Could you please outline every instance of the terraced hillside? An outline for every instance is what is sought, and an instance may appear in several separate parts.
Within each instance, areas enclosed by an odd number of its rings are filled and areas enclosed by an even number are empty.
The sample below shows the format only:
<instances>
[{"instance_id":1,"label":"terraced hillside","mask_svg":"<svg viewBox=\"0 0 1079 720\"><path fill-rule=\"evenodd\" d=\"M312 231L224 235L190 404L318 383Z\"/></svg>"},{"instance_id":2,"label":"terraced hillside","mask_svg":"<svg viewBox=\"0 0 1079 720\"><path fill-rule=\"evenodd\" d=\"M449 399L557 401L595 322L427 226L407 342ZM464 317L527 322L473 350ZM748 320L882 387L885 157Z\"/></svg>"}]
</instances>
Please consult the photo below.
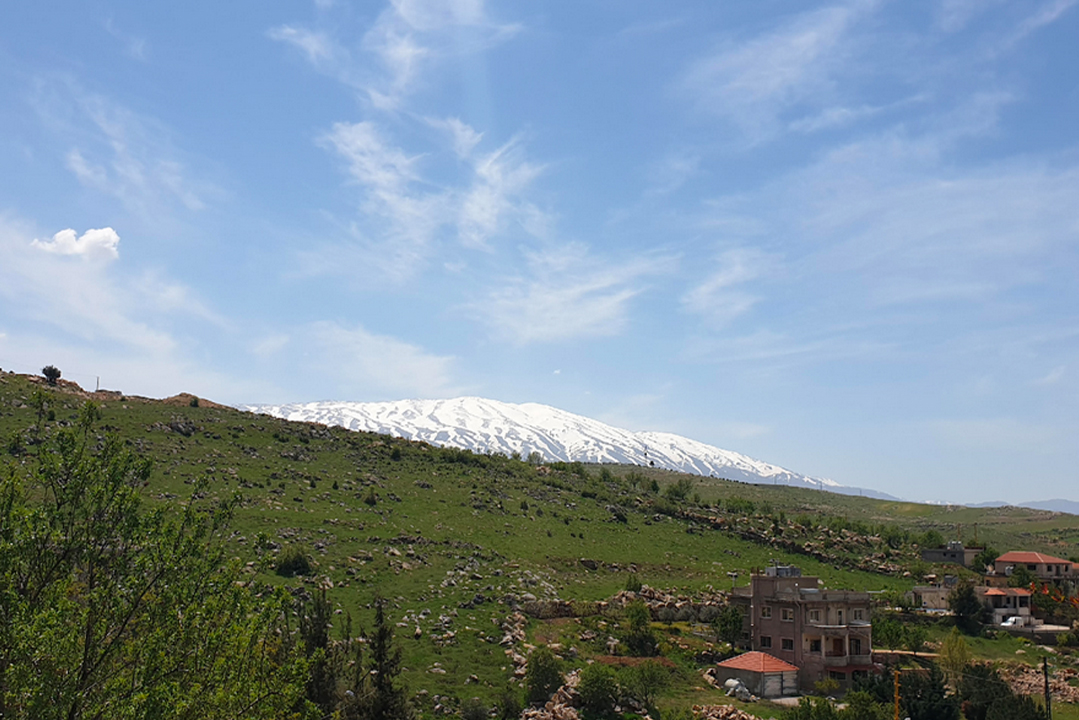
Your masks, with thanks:
<instances>
[{"instance_id":1,"label":"terraced hillside","mask_svg":"<svg viewBox=\"0 0 1079 720\"><path fill-rule=\"evenodd\" d=\"M240 512L222 539L240 559L254 561L259 553L308 560L309 573L289 578L266 572L265 582L292 586L299 595L324 586L333 602L361 625L370 624L370 603L377 590L390 599L407 670L405 677L422 710L432 711L475 695L490 703L513 682L523 634L536 632L535 620L514 619L513 609L543 611L610 598L634 578L690 600L708 595L745 581L750 570L776 562L797 564L832 587L899 591L913 584L917 534L959 516L987 531L994 516L997 538L1025 537L1032 549L1049 549L1061 540L1071 543L1079 518L1027 511L1012 517L823 495L817 492L710 481L628 467L587 467L571 464L533 465L503 456L488 456L312 424L294 423L242 412L184 395L162 401L105 393L89 394L68 383L50 389L39 378L0 373L0 426L4 463L31 463L35 441L74 420L78 408L90 398L101 405L100 433L112 433L155 464L144 494L149 501L177 507L190 501L197 482L208 481L196 500L207 502L240 494ZM603 632L574 649L578 660L609 651ZM699 648L680 659L691 672Z\"/></svg>"}]
</instances>

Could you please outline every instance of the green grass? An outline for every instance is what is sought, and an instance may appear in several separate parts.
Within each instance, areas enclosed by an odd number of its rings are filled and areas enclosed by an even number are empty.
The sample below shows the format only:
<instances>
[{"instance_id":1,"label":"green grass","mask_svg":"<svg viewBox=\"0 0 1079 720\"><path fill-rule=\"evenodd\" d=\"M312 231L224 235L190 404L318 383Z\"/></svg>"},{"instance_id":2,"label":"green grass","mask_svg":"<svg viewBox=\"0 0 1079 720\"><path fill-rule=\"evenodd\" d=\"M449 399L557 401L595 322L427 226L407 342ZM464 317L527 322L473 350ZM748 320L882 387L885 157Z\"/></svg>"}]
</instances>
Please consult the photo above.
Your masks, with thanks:
<instances>
[{"instance_id":1,"label":"green grass","mask_svg":"<svg viewBox=\"0 0 1079 720\"><path fill-rule=\"evenodd\" d=\"M411 689L464 698L475 695L491 704L512 681L512 666L498 642L502 634L493 622L504 618L508 608L498 600L509 595L600 601L623 588L632 571L646 584L689 594L732 587L727 572L738 572L738 584L746 584L750 571L776 562L796 564L829 587L868 590L906 590L914 583L911 578L869 571L879 562L866 559L881 550L881 542L797 525L794 516L843 517L874 525L885 523L920 532L934 527L949 537L958 521L1004 550L1017 547L1074 555L1079 518L1018 509L986 510L893 503L792 488L693 478L703 503L693 523L657 512L658 497L627 481L629 472L640 473L666 487L683 476L647 468L614 467L612 482L600 482L598 467L546 471L506 457L477 455L386 437L275 419L225 408L178 406L136 397L110 397L103 401L101 426L156 462L145 496L149 503L186 503L197 480L207 480L207 501L241 495L242 501L225 541L237 558L254 561L258 543L274 543L276 553L299 551L311 558L314 572L309 577L287 579L265 573L264 582L293 586L332 585L330 599L359 626L371 624L370 604L377 591L391 600L389 616L396 623ZM19 375L1 374L0 383L0 451L9 463L30 462L30 455L7 456L8 441L16 432L32 454L35 385ZM47 407L56 417L43 430L49 434L74 418L85 396L46 388ZM733 498L747 499L766 511L739 518L709 505ZM689 679L671 696L675 701L712 702L710 691L694 689ZM913 562L918 549L907 546L878 553L900 567ZM784 549L783 542L796 549L809 540L821 544L834 563ZM607 507L623 507L627 522L619 522ZM738 532L752 528L760 542L745 541ZM373 491L378 499L372 506L363 500ZM588 569L581 559L593 560L597 569Z\"/></svg>"}]
</instances>

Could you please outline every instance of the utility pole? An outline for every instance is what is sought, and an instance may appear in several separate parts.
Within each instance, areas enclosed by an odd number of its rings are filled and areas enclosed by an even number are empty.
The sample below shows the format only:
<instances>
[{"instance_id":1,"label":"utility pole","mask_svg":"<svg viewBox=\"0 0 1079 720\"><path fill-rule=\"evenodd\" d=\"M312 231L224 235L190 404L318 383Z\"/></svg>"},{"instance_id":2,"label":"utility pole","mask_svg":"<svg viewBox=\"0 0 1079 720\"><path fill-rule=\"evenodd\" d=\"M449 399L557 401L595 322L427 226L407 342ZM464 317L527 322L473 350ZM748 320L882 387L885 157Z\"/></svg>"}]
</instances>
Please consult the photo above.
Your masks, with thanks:
<instances>
[{"instance_id":1,"label":"utility pole","mask_svg":"<svg viewBox=\"0 0 1079 720\"><path fill-rule=\"evenodd\" d=\"M894 683L894 720L899 720L900 716L900 708L899 701L900 697L899 686L900 688L899 679L899 669L897 668L893 671Z\"/></svg>"},{"instance_id":2,"label":"utility pole","mask_svg":"<svg viewBox=\"0 0 1079 720\"><path fill-rule=\"evenodd\" d=\"M1049 720L1052 720L1051 701L1049 679L1048 673L1047 658L1043 656L1043 665L1044 691L1044 695L1046 714Z\"/></svg>"}]
</instances>

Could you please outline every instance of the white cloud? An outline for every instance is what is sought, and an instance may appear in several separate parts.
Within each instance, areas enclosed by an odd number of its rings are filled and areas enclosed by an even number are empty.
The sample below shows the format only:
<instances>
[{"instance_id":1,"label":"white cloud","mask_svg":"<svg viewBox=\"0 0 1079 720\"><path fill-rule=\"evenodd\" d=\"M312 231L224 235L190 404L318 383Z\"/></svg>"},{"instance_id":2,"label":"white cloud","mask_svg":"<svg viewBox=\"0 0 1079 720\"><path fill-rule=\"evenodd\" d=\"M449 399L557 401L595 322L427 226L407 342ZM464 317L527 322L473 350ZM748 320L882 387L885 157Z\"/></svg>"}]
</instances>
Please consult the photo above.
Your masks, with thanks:
<instances>
[{"instance_id":1,"label":"white cloud","mask_svg":"<svg viewBox=\"0 0 1079 720\"><path fill-rule=\"evenodd\" d=\"M430 354L419 347L392 337L374 334L359 326L348 328L332 322L319 322L312 327L312 334L319 347L318 366L334 377L342 390L370 397L374 395L386 397L449 397L460 393L461 388L453 382L453 357Z\"/></svg>"},{"instance_id":2,"label":"white cloud","mask_svg":"<svg viewBox=\"0 0 1079 720\"><path fill-rule=\"evenodd\" d=\"M137 114L102 96L86 92L71 80L38 78L33 102L46 125L71 145L65 157L67 167L83 186L119 200L130 210L158 222L178 204L187 210L196 211L206 207L205 197L216 192L212 185L190 180L185 165L169 139L169 131L157 121Z\"/></svg>"},{"instance_id":3,"label":"white cloud","mask_svg":"<svg viewBox=\"0 0 1079 720\"><path fill-rule=\"evenodd\" d=\"M138 37L127 33L120 30L111 18L105 21L105 27L106 31L121 43L124 47L126 54L133 59L141 61L145 61L147 54L147 44L144 38Z\"/></svg>"},{"instance_id":4,"label":"white cloud","mask_svg":"<svg viewBox=\"0 0 1079 720\"><path fill-rule=\"evenodd\" d=\"M684 85L698 103L708 111L728 118L753 142L763 139L777 131L780 116L790 108L804 101L820 102L832 94L836 74L851 55L850 30L861 17L874 8L877 3L856 1L804 13L774 32L723 49L694 63L686 74Z\"/></svg>"},{"instance_id":5,"label":"white cloud","mask_svg":"<svg viewBox=\"0 0 1079 720\"><path fill-rule=\"evenodd\" d=\"M268 31L268 38L290 44L303 52L307 60L316 66L332 59L338 54L338 48L331 38L326 34L288 25L284 25Z\"/></svg>"},{"instance_id":6,"label":"white cloud","mask_svg":"<svg viewBox=\"0 0 1079 720\"><path fill-rule=\"evenodd\" d=\"M681 299L684 309L703 316L713 323L721 325L748 311L759 300L759 296L736 288L758 278L768 270L772 260L759 250L748 248L739 248L723 252L717 259L717 267L707 279L683 295Z\"/></svg>"},{"instance_id":7,"label":"white cloud","mask_svg":"<svg viewBox=\"0 0 1079 720\"><path fill-rule=\"evenodd\" d=\"M489 240L499 233L508 217L520 217L527 218L540 214L538 209L521 199L522 193L543 169L524 160L523 151L514 139L495 151L477 159L473 166L475 180L459 202L460 212L458 222L459 233L463 244L468 247L485 248Z\"/></svg>"},{"instance_id":8,"label":"white cloud","mask_svg":"<svg viewBox=\"0 0 1079 720\"><path fill-rule=\"evenodd\" d=\"M1014 40L1019 40L1036 31L1055 22L1075 5L1079 0L1051 0L1042 5L1039 9L1022 21L1015 30Z\"/></svg>"},{"instance_id":9,"label":"white cloud","mask_svg":"<svg viewBox=\"0 0 1079 720\"><path fill-rule=\"evenodd\" d=\"M617 335L625 329L629 302L645 289L640 280L649 275L669 272L674 264L673 258L639 258L619 266L590 256L583 246L570 244L550 251L529 254L530 278L517 278L493 292L470 309L500 335L519 345L564 341L581 338Z\"/></svg>"},{"instance_id":10,"label":"white cloud","mask_svg":"<svg viewBox=\"0 0 1079 720\"><path fill-rule=\"evenodd\" d=\"M428 118L427 121L431 126L448 132L452 138L454 151L460 159L467 159L481 140L484 134L477 131L456 117L451 117L446 119Z\"/></svg>"},{"instance_id":11,"label":"white cloud","mask_svg":"<svg viewBox=\"0 0 1079 720\"><path fill-rule=\"evenodd\" d=\"M543 168L527 161L519 140L513 139L491 153L477 154L469 147L466 158L471 176L437 184L427 179L419 168L424 155L411 155L386 140L374 122L336 123L321 141L345 161L348 173L362 192L359 208L365 222L357 223L351 233L356 243L352 250L326 249L309 256L311 270L319 273L340 265L343 258L358 253L367 258L364 262L379 267L381 275L397 282L410 277L437 252L440 245L449 241L448 229L455 231L457 241L466 248L489 250L491 241L517 228L535 236L545 233L547 216L524 198L526 189ZM479 143L479 134L457 119L446 120L445 127L452 130L455 152L460 156L463 144ZM317 258L331 252L335 259L328 263Z\"/></svg>"},{"instance_id":12,"label":"white cloud","mask_svg":"<svg viewBox=\"0 0 1079 720\"><path fill-rule=\"evenodd\" d=\"M519 25L495 23L488 15L483 0L392 0L364 35L359 45L376 62L373 68L362 54L354 54L346 49L352 44L339 42L328 32L288 25L269 30L268 37L297 47L317 69L364 93L375 107L385 110L398 110L406 98L421 85L424 71L444 64L447 59L481 51L507 39L519 31ZM325 12L333 9L328 5L319 7Z\"/></svg>"},{"instance_id":13,"label":"white cloud","mask_svg":"<svg viewBox=\"0 0 1079 720\"><path fill-rule=\"evenodd\" d=\"M24 322L30 320L69 337L92 343L105 342L147 353L164 353L175 349L176 341L164 327L166 315L214 317L182 286L152 275L137 275L133 278L119 269L118 256L119 236L110 228L88 231L78 238L73 230L60 231L49 241L29 240L30 232L23 222L0 217L0 286L0 300L19 309L18 319Z\"/></svg>"},{"instance_id":14,"label":"white cloud","mask_svg":"<svg viewBox=\"0 0 1079 720\"><path fill-rule=\"evenodd\" d=\"M87 230L80 238L74 229L66 229L55 234L51 240L43 241L36 239L30 244L46 252L63 255L77 255L87 260L110 261L119 258L118 246L120 238L110 226L105 228Z\"/></svg>"}]
</instances>

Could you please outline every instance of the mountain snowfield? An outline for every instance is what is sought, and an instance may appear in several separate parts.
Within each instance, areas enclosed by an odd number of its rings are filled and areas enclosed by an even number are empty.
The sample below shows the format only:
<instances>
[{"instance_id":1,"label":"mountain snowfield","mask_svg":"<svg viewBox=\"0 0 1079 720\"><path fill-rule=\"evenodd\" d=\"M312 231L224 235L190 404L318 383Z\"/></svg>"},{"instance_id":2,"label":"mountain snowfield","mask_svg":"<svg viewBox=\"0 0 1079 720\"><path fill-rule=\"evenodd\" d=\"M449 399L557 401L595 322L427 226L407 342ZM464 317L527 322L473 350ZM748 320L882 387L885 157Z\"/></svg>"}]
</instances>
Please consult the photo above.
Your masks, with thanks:
<instances>
[{"instance_id":1,"label":"mountain snowfield","mask_svg":"<svg viewBox=\"0 0 1079 720\"><path fill-rule=\"evenodd\" d=\"M842 486L830 480L809 477L766 462L666 432L633 432L545 405L533 403L515 404L474 397L442 400L407 400L387 402L359 402L327 401L279 405L243 405L239 408L285 419L341 426L352 430L374 432L478 452L519 453L524 457L536 451L546 460L647 465L694 474L753 483L780 484L877 497L891 497L874 491Z\"/></svg>"}]
</instances>

